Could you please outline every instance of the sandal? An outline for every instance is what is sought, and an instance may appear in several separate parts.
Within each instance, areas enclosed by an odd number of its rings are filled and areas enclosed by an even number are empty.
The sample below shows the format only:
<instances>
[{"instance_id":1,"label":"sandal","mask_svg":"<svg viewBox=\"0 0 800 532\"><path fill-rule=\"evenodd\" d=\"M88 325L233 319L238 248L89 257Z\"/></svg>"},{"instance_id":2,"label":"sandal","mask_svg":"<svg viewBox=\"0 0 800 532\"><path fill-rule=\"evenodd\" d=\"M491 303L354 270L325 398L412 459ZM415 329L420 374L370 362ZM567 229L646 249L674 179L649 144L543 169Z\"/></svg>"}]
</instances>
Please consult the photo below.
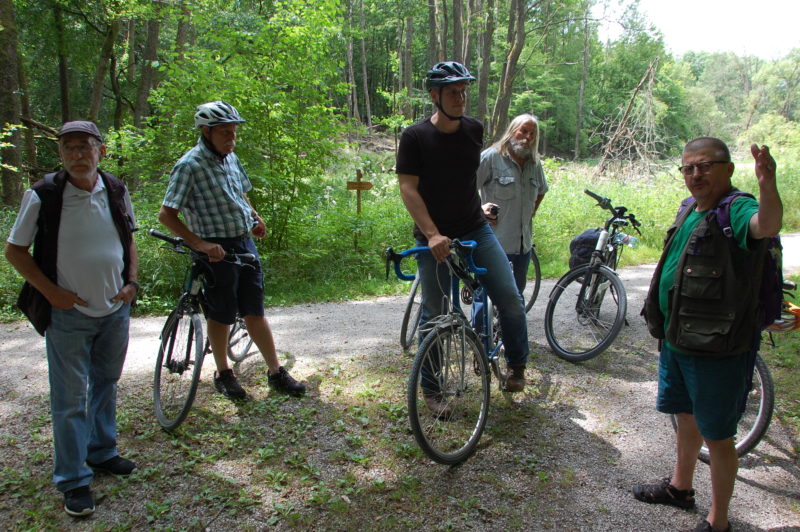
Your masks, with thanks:
<instances>
[{"instance_id":1,"label":"sandal","mask_svg":"<svg viewBox=\"0 0 800 532\"><path fill-rule=\"evenodd\" d=\"M659 484L643 484L632 487L632 493L637 500L653 504L662 504L671 505L686 509L694 508L695 504L694 496L696 492L692 489L686 490L679 490L670 484L671 479L668 477L663 479Z\"/></svg>"}]
</instances>

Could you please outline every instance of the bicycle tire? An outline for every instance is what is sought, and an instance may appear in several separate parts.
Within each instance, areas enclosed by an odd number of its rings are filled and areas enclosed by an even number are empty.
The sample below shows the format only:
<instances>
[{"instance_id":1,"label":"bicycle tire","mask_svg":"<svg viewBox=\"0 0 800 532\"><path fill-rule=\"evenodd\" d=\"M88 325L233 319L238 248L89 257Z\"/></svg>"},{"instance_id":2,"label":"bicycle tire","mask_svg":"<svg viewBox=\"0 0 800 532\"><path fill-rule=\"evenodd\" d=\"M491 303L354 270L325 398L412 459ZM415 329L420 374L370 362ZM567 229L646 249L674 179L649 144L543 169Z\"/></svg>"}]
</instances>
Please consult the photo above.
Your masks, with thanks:
<instances>
[{"instance_id":1,"label":"bicycle tire","mask_svg":"<svg viewBox=\"0 0 800 532\"><path fill-rule=\"evenodd\" d=\"M194 401L205 355L203 337L202 320L196 312L178 307L169 316L162 331L160 344L155 369L153 393L155 413L159 423L167 432L176 429L185 419Z\"/></svg>"},{"instance_id":2,"label":"bicycle tire","mask_svg":"<svg viewBox=\"0 0 800 532\"><path fill-rule=\"evenodd\" d=\"M529 312L536 302L541 286L541 268L539 260L534 247L531 247L531 263L532 269L529 267L528 273L526 279L526 285L522 295L524 299L526 313Z\"/></svg>"},{"instance_id":3,"label":"bicycle tire","mask_svg":"<svg viewBox=\"0 0 800 532\"><path fill-rule=\"evenodd\" d=\"M463 462L474 453L487 421L490 395L490 371L483 348L476 333L466 325L446 325L434 329L425 337L415 358L408 383L407 397L410 425L417 443L427 456L440 464L453 465ZM424 396L436 393L451 412L439 415L431 413L425 403Z\"/></svg>"},{"instance_id":4,"label":"bicycle tire","mask_svg":"<svg viewBox=\"0 0 800 532\"><path fill-rule=\"evenodd\" d=\"M490 298L487 298L486 305L486 311L491 318L488 321L489 332L488 355L493 352L495 348L502 340L502 335L499 320L499 315ZM493 359L488 360L498 382L498 388L501 392L505 391L505 381L510 369L506 359L504 350L500 349Z\"/></svg>"},{"instance_id":5,"label":"bicycle tire","mask_svg":"<svg viewBox=\"0 0 800 532\"><path fill-rule=\"evenodd\" d=\"M555 354L565 360L572 362L578 362L590 359L602 353L616 338L624 324L627 307L626 291L623 284L615 272L602 265L585 265L568 272L555 285L549 297L544 320L546 339ZM588 278L588 283L583 281Z\"/></svg>"},{"instance_id":6,"label":"bicycle tire","mask_svg":"<svg viewBox=\"0 0 800 532\"><path fill-rule=\"evenodd\" d=\"M230 330L228 342L228 351L227 355L230 360L234 362L240 362L249 356L251 348L253 344L253 340L246 328L244 321L241 317L237 317Z\"/></svg>"},{"instance_id":7,"label":"bicycle tire","mask_svg":"<svg viewBox=\"0 0 800 532\"><path fill-rule=\"evenodd\" d=\"M422 306L421 305L421 290L419 289L420 279L418 274L412 284L406 306L401 326L400 335L400 342L403 350L409 351L413 345L416 337L421 317Z\"/></svg>"},{"instance_id":8,"label":"bicycle tire","mask_svg":"<svg viewBox=\"0 0 800 532\"><path fill-rule=\"evenodd\" d=\"M767 365L761 356L757 353L753 381L753 387L748 396L746 408L738 424L735 445L737 454L740 458L753 450L765 436L770 425L774 409L774 383ZM710 455L707 447L704 443L697 458L706 464L710 463ZM677 432L677 423L674 415L670 415L673 427Z\"/></svg>"}]
</instances>

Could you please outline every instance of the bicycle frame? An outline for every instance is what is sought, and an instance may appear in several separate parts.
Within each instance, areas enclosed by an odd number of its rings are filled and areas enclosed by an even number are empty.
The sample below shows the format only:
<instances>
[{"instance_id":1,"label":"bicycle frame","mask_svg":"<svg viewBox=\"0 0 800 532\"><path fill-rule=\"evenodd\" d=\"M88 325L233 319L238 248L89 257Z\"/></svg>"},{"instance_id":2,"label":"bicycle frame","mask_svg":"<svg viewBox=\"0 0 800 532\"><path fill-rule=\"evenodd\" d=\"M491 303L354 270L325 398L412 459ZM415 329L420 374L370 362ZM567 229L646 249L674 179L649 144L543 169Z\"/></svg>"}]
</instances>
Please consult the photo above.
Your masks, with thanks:
<instances>
[{"instance_id":1,"label":"bicycle frame","mask_svg":"<svg viewBox=\"0 0 800 532\"><path fill-rule=\"evenodd\" d=\"M434 326L444 320L452 319L453 314L459 314L463 319L465 325L475 330L475 321L467 319L461 306L461 285L462 281L467 284L472 293L481 286L478 276L486 274L487 270L474 264L471 252L477 244L473 241L462 241L454 240L453 254L448 258L447 265L450 272L451 285L446 303L449 312L435 318L428 322ZM486 355L489 361L497 360L504 343L500 340L496 345L492 345L492 332L490 326L490 318L489 305L485 304L486 308L481 317L479 336ZM430 253L430 249L426 247L414 247L398 253L394 252L392 248L386 249L386 274L388 279L390 263L394 263L395 274L400 280L413 281L416 276L404 273L401 268L400 263L404 258L421 253ZM461 257L466 260L466 269L454 261L451 256ZM459 253L464 253L463 258Z\"/></svg>"}]
</instances>

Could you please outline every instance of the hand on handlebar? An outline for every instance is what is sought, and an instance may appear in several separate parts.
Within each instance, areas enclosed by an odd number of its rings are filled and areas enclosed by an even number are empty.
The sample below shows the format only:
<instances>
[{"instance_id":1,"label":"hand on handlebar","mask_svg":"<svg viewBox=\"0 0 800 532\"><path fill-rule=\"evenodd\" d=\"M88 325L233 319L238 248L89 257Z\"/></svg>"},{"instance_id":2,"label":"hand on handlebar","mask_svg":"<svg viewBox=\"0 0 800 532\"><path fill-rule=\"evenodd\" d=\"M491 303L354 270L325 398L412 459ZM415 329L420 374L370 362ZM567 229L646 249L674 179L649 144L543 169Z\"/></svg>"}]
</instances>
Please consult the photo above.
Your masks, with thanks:
<instances>
[{"instance_id":1,"label":"hand on handlebar","mask_svg":"<svg viewBox=\"0 0 800 532\"><path fill-rule=\"evenodd\" d=\"M434 258L435 258L437 262L443 262L450 253L450 245L451 239L443 235L438 234L429 239L428 245Z\"/></svg>"},{"instance_id":2,"label":"hand on handlebar","mask_svg":"<svg viewBox=\"0 0 800 532\"><path fill-rule=\"evenodd\" d=\"M206 254L208 257L210 262L217 262L222 260L226 254L225 250L218 244L217 244L203 240L194 247L195 251Z\"/></svg>"}]
</instances>

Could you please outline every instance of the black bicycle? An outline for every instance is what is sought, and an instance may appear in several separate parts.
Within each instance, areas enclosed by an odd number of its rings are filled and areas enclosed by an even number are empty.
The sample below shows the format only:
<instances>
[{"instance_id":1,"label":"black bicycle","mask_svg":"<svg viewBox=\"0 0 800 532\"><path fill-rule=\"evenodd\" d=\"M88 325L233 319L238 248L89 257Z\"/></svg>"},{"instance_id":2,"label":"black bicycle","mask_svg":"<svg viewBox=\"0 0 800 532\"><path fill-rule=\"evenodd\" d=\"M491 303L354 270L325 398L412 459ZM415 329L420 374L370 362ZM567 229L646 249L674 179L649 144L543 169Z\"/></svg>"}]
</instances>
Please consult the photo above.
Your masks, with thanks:
<instances>
[{"instance_id":1,"label":"black bicycle","mask_svg":"<svg viewBox=\"0 0 800 532\"><path fill-rule=\"evenodd\" d=\"M160 336L160 343L155 368L153 391L155 413L160 425L167 431L174 430L184 421L194 401L205 355L211 352L208 339L204 337L203 326L204 287L213 282L208 264L209 260L207 256L188 247L181 238L172 237L151 229L148 234L167 242L163 247L177 253L190 255L192 262L188 269L183 291L175 307L168 316ZM242 319L237 317L229 335L227 356L234 362L240 361L250 354L252 343ZM249 254L227 254L222 260L243 267L251 267L256 256Z\"/></svg>"},{"instance_id":2,"label":"black bicycle","mask_svg":"<svg viewBox=\"0 0 800 532\"><path fill-rule=\"evenodd\" d=\"M611 213L599 235L598 241L589 263L572 269L560 278L550 293L544 319L545 335L550 346L559 357L572 362L585 361L598 355L608 348L618 335L626 319L627 298L624 286L616 271L625 243L632 244L631 237L622 232L622 228L631 225L638 233L640 224L633 213L628 213L624 206L613 207L609 199L585 189L586 194L597 200L598 206Z\"/></svg>"}]
</instances>

